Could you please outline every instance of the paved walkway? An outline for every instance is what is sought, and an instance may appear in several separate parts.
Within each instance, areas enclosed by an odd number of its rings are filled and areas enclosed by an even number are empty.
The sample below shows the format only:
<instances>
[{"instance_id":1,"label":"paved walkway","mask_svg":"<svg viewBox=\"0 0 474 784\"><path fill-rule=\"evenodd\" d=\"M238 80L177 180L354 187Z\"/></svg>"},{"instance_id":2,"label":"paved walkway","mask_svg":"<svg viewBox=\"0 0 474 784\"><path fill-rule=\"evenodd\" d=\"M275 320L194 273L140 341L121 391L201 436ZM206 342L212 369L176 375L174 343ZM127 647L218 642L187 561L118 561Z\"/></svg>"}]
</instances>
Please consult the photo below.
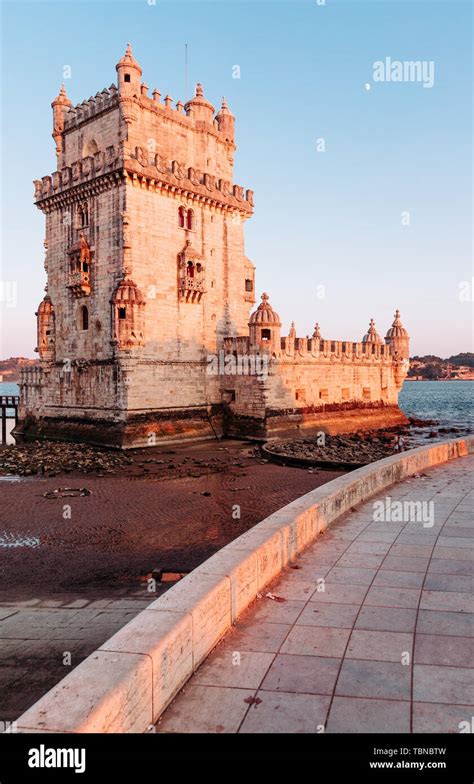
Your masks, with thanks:
<instances>
[{"instance_id":1,"label":"paved walkway","mask_svg":"<svg viewBox=\"0 0 474 784\"><path fill-rule=\"evenodd\" d=\"M335 523L253 606L202 665L158 722L157 732L251 733L268 732L460 732L460 722L472 722L474 698L472 577L474 546L473 483L474 457L465 457L398 484ZM387 497L391 498L391 522L376 519L374 500L382 500L386 511ZM407 502L425 502L421 522ZM404 517L400 519L396 502L403 502Z\"/></svg>"}]
</instances>

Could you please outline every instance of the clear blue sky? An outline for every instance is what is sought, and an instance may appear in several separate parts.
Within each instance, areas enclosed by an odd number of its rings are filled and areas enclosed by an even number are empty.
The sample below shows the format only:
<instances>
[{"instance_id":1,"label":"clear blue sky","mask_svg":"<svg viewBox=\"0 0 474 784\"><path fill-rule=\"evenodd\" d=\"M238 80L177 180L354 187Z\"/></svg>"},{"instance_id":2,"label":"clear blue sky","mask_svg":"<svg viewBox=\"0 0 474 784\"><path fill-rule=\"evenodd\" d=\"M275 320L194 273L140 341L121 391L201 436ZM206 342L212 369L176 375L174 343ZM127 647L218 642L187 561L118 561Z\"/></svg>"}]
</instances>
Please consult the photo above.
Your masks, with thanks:
<instances>
[{"instance_id":1,"label":"clear blue sky","mask_svg":"<svg viewBox=\"0 0 474 784\"><path fill-rule=\"evenodd\" d=\"M1 303L4 331L0 356L32 355L36 342L34 313L43 295L43 215L34 207L32 181L56 169L50 103L59 90L65 64L73 70L65 85L73 103L80 102L116 80L115 65L130 40L148 87L184 100L184 43L188 44L189 87L202 80L206 95L217 107L223 94L237 118L236 182L255 190L255 215L246 225L246 249L257 268L257 292L268 291L286 331L294 318L298 335L310 334L317 319L325 338L360 340L372 316L383 335L397 306L412 337L412 354L436 353L444 356L471 349L471 302L459 300L459 286L471 280L471 165L472 139L471 4L462 0L378 0L370 2L331 0L320 6L316 0L182 1L38 2L3 2L2 125L2 280L17 283L17 303L13 308ZM373 62L386 59L434 61L436 81L430 90L417 83L374 83ZM317 152L317 140L324 138L326 152ZM410 226L401 225L404 211L410 213ZM234 65L240 66L240 79L232 78Z\"/></svg>"}]
</instances>

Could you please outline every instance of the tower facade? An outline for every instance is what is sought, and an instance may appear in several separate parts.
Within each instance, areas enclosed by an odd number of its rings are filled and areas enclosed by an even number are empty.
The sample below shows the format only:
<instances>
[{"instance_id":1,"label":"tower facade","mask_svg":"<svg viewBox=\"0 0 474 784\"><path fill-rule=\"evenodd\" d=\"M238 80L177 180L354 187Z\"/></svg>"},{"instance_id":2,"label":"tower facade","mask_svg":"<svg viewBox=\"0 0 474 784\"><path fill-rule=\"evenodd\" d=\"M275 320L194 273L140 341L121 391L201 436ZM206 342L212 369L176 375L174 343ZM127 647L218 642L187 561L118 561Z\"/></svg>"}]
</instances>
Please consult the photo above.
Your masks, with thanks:
<instances>
[{"instance_id":1,"label":"tower facade","mask_svg":"<svg viewBox=\"0 0 474 784\"><path fill-rule=\"evenodd\" d=\"M71 437L122 446L153 443L156 437L212 435L214 408L222 402L218 379L207 374L207 356L222 349L224 336L241 334L247 327L250 309L254 302L254 267L244 253L244 224L253 212L253 192L233 183L234 145L234 119L224 99L217 114L199 83L195 96L184 105L155 90L150 98L130 45L116 67L118 82L73 108L63 87L52 105L57 171L35 182L35 202L46 218L46 295L38 310L38 347L41 373L23 377L19 436Z\"/></svg>"},{"instance_id":2,"label":"tower facade","mask_svg":"<svg viewBox=\"0 0 474 784\"><path fill-rule=\"evenodd\" d=\"M159 442L230 435L265 438L313 427L333 432L394 425L407 421L398 407L398 394L408 369L409 338L397 312L383 343L372 321L361 343L323 339L318 323L311 338L298 337L293 322L287 336L281 336L281 321L266 295L251 314L255 299L254 267L244 251L244 223L253 214L253 192L234 183L235 120L224 98L217 113L198 83L194 96L184 104L154 89L151 98L130 45L116 66L117 83L73 107L63 87L52 105L57 166L52 175L35 181L35 201L46 220L45 252L46 293L37 311L39 366L23 371L20 384L20 421L13 433L17 440L44 438L83 441L122 448L154 445Z\"/></svg>"}]
</instances>

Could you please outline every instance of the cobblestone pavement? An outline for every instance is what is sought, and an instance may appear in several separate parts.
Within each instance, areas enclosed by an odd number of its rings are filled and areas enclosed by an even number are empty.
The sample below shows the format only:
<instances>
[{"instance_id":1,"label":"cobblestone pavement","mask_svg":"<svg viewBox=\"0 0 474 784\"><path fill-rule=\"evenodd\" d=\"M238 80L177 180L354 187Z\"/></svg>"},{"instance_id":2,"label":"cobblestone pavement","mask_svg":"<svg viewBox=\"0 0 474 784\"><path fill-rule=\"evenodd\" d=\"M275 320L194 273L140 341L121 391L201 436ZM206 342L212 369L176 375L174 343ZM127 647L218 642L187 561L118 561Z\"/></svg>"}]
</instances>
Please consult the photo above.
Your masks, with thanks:
<instances>
[{"instance_id":1,"label":"cobblestone pavement","mask_svg":"<svg viewBox=\"0 0 474 784\"><path fill-rule=\"evenodd\" d=\"M465 457L404 481L351 512L334 525L256 602L202 665L158 722L157 732L252 733L376 732L460 732L473 715L474 694L472 593L474 528L473 457ZM386 511L389 503L391 521L380 520L380 506ZM426 502L416 510L406 502Z\"/></svg>"}]
</instances>

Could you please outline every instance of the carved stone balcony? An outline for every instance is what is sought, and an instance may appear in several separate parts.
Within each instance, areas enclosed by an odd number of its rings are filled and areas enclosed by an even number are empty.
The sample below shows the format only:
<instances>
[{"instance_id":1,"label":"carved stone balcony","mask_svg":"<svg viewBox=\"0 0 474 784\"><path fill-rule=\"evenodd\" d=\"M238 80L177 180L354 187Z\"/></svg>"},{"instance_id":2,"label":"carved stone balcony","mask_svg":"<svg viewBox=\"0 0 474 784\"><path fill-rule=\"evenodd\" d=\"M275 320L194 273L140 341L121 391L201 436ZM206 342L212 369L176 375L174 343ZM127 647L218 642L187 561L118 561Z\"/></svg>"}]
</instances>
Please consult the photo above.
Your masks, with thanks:
<instances>
[{"instance_id":1,"label":"carved stone balcony","mask_svg":"<svg viewBox=\"0 0 474 784\"><path fill-rule=\"evenodd\" d=\"M91 290L90 281L90 273L82 270L81 271L71 272L69 273L67 286L72 292L75 297L89 296Z\"/></svg>"}]
</instances>

